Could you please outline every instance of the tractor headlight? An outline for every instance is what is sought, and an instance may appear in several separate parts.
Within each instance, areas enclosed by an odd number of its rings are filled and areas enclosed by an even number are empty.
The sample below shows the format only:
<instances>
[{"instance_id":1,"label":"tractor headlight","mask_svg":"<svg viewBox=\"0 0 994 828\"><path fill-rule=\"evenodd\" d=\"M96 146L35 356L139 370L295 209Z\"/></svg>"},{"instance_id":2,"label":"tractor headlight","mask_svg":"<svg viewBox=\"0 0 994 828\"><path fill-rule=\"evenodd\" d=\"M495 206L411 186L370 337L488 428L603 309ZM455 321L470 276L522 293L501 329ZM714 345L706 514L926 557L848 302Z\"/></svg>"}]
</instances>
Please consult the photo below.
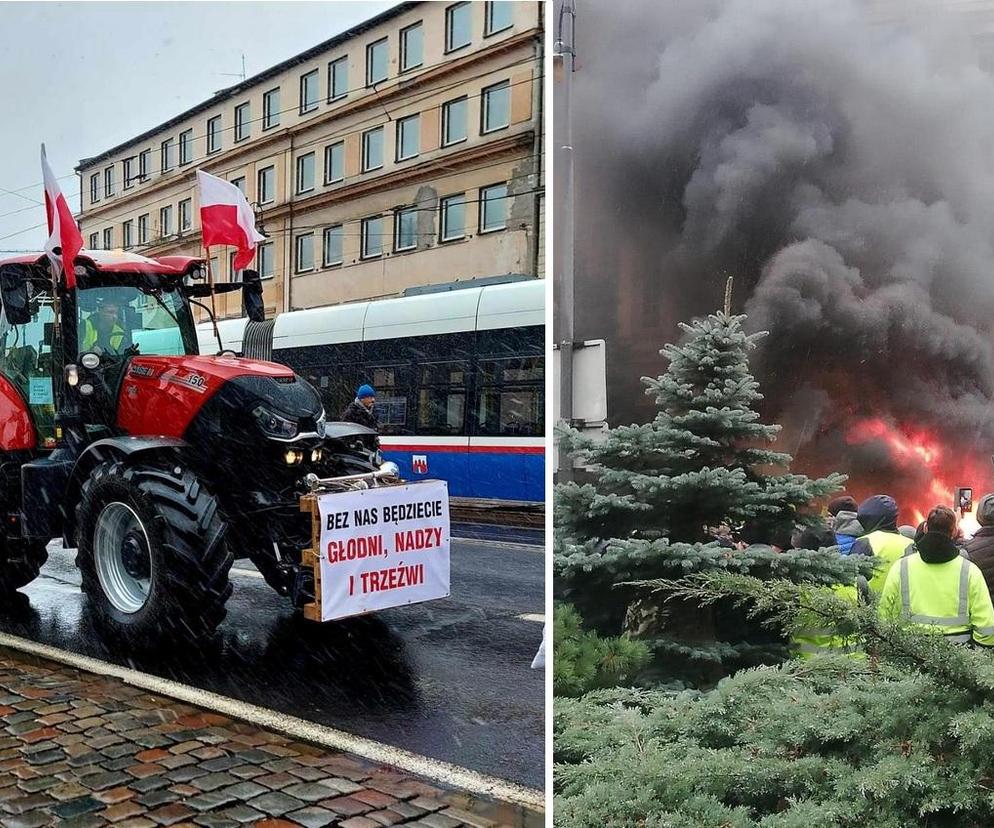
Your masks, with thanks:
<instances>
[{"instance_id":1,"label":"tractor headlight","mask_svg":"<svg viewBox=\"0 0 994 828\"><path fill-rule=\"evenodd\" d=\"M253 410L252 414L263 433L274 439L281 440L290 440L296 437L298 433L298 424L295 420L291 420L277 414L261 404Z\"/></svg>"},{"instance_id":2,"label":"tractor headlight","mask_svg":"<svg viewBox=\"0 0 994 828\"><path fill-rule=\"evenodd\" d=\"M290 449L285 452L284 457L287 465L293 465L302 462L305 454L301 451Z\"/></svg>"},{"instance_id":3,"label":"tractor headlight","mask_svg":"<svg viewBox=\"0 0 994 828\"><path fill-rule=\"evenodd\" d=\"M311 451L310 456L311 462L318 462L322 459L323 453L320 448L316 448Z\"/></svg>"}]
</instances>

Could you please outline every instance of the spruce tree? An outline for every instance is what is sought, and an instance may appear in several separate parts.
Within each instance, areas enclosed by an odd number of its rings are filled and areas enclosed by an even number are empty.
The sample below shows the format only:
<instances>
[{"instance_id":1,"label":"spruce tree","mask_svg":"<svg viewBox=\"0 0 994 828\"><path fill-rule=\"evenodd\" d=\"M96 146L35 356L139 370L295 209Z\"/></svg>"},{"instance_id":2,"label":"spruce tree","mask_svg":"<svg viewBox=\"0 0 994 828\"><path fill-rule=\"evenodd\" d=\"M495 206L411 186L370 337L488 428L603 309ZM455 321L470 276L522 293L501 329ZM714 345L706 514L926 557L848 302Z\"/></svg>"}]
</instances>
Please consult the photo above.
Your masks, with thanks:
<instances>
[{"instance_id":1,"label":"spruce tree","mask_svg":"<svg viewBox=\"0 0 994 828\"><path fill-rule=\"evenodd\" d=\"M684 579L683 595L703 601L735 595L789 629L813 612L828 625L853 632L872 657L862 660L833 655L740 671L708 693L618 689L595 691L580 698L555 700L555 824L564 828L679 826L702 828L839 828L927 826L934 828L977 828L994 824L991 761L994 750L994 666L989 651L968 649L938 635L878 619L874 607L854 606L831 595L787 582L713 573Z\"/></svg>"},{"instance_id":2,"label":"spruce tree","mask_svg":"<svg viewBox=\"0 0 994 828\"><path fill-rule=\"evenodd\" d=\"M777 552L768 544L773 537L788 536L796 523L814 519L813 502L841 489L844 477L836 474L816 480L788 472L791 456L771 448L780 426L762 423L755 407L762 397L747 358L763 334L744 332L744 316L719 312L683 325L684 338L660 351L669 362L668 370L656 378L643 378L647 394L653 396L660 410L651 423L613 428L598 442L571 431L561 432L561 448L581 458L593 481L558 486L555 497L556 573L560 590L601 633L616 634L622 630L650 640L660 657L661 680L677 677L705 684L737 665L766 662L785 653L777 637L744 624L741 614L726 607L702 608L686 601L665 603L662 593L641 594L630 582L679 577L715 569L824 584L852 582L855 569L833 550ZM714 527L729 526L764 542L742 550L725 548L712 540Z\"/></svg>"}]
</instances>

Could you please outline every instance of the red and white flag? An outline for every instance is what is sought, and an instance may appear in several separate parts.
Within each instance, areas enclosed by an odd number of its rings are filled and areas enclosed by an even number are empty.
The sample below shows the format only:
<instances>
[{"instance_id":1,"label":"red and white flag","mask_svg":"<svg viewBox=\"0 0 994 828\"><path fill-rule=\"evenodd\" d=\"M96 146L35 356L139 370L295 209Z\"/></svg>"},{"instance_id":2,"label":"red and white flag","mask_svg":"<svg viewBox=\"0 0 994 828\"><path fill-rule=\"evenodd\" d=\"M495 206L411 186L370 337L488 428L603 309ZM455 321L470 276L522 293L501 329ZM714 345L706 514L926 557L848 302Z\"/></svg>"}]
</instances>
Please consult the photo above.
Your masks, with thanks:
<instances>
[{"instance_id":1,"label":"red and white flag","mask_svg":"<svg viewBox=\"0 0 994 828\"><path fill-rule=\"evenodd\" d=\"M44 247L56 277L60 271L65 272L65 284L68 289L74 288L76 283L74 265L75 258L83 247L83 239L67 202L48 163L44 144L41 144L41 158L45 195L45 200L49 237ZM55 248L61 248L61 255L55 252Z\"/></svg>"},{"instance_id":2,"label":"red and white flag","mask_svg":"<svg viewBox=\"0 0 994 828\"><path fill-rule=\"evenodd\" d=\"M255 254L255 246L266 238L256 230L254 213L241 190L233 184L198 170L197 177L200 196L200 212L203 243L206 248L215 245L231 245L239 248L232 267L235 271L243 269L250 264Z\"/></svg>"}]
</instances>

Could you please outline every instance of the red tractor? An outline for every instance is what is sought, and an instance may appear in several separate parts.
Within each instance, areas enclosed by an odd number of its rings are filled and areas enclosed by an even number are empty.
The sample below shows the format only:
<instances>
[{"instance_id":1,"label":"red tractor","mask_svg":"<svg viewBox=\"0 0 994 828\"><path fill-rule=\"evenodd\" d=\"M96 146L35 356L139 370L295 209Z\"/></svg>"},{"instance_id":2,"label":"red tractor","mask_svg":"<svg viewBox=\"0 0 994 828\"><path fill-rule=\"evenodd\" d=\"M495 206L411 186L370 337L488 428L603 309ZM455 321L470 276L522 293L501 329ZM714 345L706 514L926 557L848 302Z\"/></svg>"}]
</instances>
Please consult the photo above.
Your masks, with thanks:
<instances>
[{"instance_id":1,"label":"red tractor","mask_svg":"<svg viewBox=\"0 0 994 828\"><path fill-rule=\"evenodd\" d=\"M249 270L241 284L207 285L203 259L176 257L152 259L126 253L83 250L75 262L76 287L67 289L62 279L55 290L46 255L27 255L0 261L0 493L4 524L0 544L0 595L18 589L35 578L46 559L46 545L56 537L75 549L83 589L106 628L133 642L210 636L224 616L233 559L250 558L271 586L299 607L313 600L313 572L300 559L311 540L311 519L300 511L300 497L318 483L346 479L358 487L397 479L396 465L381 464L375 431L350 423L327 423L318 391L287 367L223 352L200 356L191 305L217 291L241 290L247 315L257 322L263 318L259 275Z\"/></svg>"}]
</instances>

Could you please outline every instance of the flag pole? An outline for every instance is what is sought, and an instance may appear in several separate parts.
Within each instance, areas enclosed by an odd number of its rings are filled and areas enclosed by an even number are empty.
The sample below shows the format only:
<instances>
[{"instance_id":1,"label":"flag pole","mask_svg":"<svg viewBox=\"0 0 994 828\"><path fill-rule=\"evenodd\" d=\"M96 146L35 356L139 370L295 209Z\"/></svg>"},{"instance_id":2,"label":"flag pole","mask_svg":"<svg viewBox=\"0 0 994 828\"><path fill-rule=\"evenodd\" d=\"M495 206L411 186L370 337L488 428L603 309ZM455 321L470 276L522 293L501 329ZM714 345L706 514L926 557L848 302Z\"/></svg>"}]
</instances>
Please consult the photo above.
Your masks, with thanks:
<instances>
[{"instance_id":1,"label":"flag pole","mask_svg":"<svg viewBox=\"0 0 994 828\"><path fill-rule=\"evenodd\" d=\"M211 311L211 319L214 333L219 349L219 353L224 350L217 323L216 298L213 276L209 254L209 246L204 246L202 237L201 242L201 246L204 253L204 259L206 263L208 282L210 289Z\"/></svg>"}]
</instances>

